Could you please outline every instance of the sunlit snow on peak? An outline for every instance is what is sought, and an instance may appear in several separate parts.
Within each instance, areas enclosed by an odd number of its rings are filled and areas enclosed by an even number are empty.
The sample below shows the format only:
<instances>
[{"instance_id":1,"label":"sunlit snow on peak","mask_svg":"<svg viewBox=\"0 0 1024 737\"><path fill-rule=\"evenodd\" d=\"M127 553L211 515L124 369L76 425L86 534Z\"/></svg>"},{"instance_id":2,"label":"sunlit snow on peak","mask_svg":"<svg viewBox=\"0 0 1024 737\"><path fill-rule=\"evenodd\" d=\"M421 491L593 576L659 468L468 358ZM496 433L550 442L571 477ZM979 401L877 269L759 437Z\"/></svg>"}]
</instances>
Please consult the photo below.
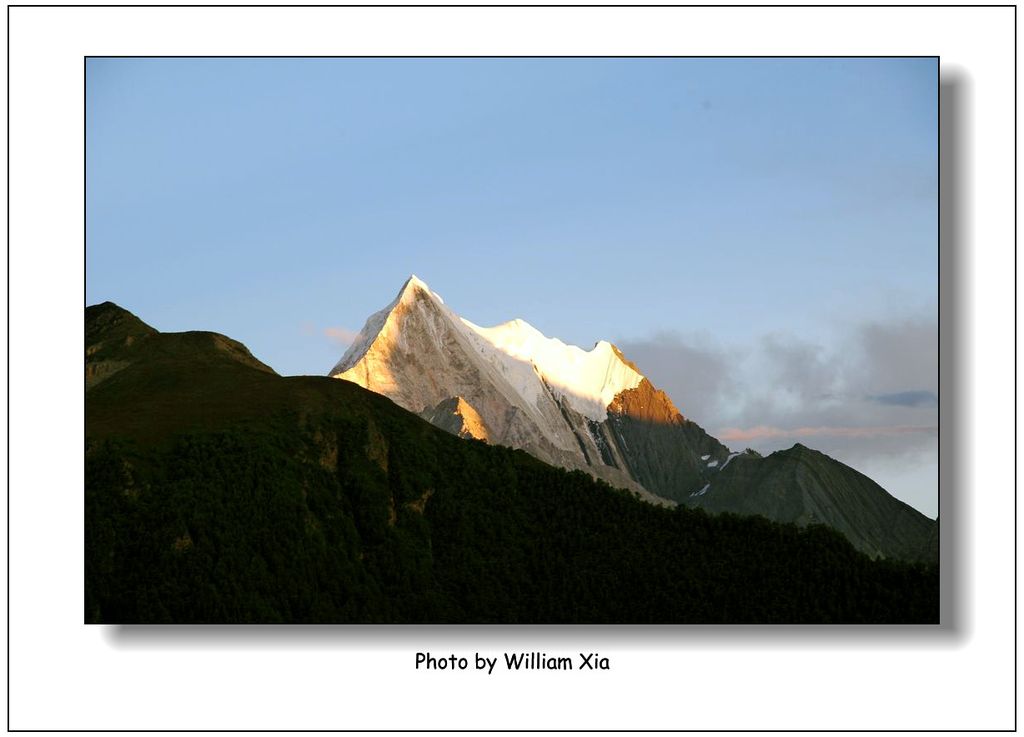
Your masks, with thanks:
<instances>
[{"instance_id":1,"label":"sunlit snow on peak","mask_svg":"<svg viewBox=\"0 0 1024 737\"><path fill-rule=\"evenodd\" d=\"M553 338L548 338L528 323L518 318L491 328L483 328L463 318L461 322L492 347L521 364L524 370L517 370L514 366L506 368L506 373L519 380L514 382L522 393L529 394L531 384L536 384L537 375L553 390L562 395L574 409L590 419L601 421L607 418L607 407L617 394L625 390L635 388L644 377L619 359L610 343L600 340L590 352Z\"/></svg>"},{"instance_id":2,"label":"sunlit snow on peak","mask_svg":"<svg viewBox=\"0 0 1024 737\"><path fill-rule=\"evenodd\" d=\"M611 343L601 340L589 351L546 336L520 317L488 329L457 316L426 283L411 274L392 303L369 318L360 334L331 372L331 376L342 376L359 363L375 344L382 349L402 340L400 323L392 315L412 313L434 315L418 324L433 325L436 318L446 322L472 346L476 355L519 396L527 410L541 406L549 392L562 397L577 412L593 420L604 421L607 417L607 407L620 392L637 387L644 377L624 361ZM430 312L426 305L432 301L439 306L439 311ZM364 385L373 377L364 377Z\"/></svg>"}]
</instances>

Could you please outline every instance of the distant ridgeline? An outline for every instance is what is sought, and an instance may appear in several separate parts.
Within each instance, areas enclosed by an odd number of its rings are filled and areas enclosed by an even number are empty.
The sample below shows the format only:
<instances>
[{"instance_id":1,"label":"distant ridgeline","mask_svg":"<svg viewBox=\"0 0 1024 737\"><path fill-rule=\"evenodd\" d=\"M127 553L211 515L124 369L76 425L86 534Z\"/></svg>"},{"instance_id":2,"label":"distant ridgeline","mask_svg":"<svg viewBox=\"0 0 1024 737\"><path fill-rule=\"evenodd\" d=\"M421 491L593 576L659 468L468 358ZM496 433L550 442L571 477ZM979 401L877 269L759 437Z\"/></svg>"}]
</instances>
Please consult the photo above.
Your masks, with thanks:
<instances>
[{"instance_id":1,"label":"distant ridgeline","mask_svg":"<svg viewBox=\"0 0 1024 737\"><path fill-rule=\"evenodd\" d=\"M656 623L937 623L939 577L933 564L869 558L833 529L813 524L802 527L732 514L649 504L584 472L552 467L523 451L454 436L373 391L327 377L280 377L230 338L207 332L159 333L113 303L86 308L85 621L114 623L353 622ZM762 473L783 487L794 463L799 485L804 450L798 448ZM739 475L748 473L737 458L728 465Z\"/></svg>"}]
</instances>

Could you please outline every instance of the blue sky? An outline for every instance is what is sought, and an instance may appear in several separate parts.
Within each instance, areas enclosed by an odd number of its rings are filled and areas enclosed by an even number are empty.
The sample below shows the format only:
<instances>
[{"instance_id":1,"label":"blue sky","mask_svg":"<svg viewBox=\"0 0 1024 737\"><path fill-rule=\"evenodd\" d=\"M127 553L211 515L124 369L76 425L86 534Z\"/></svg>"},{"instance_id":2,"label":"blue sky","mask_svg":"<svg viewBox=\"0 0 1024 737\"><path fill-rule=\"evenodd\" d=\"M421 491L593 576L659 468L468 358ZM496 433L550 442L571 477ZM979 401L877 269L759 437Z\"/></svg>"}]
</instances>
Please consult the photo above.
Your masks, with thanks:
<instances>
[{"instance_id":1,"label":"blue sky","mask_svg":"<svg viewBox=\"0 0 1024 737\"><path fill-rule=\"evenodd\" d=\"M603 337L631 347L642 368L696 421L768 451L802 438L863 469L919 508L935 507L934 360L929 359L937 302L937 61L933 59L850 60L632 59L268 59L176 60L91 59L87 64L87 303L114 300L160 330L210 329L235 337L282 374L324 374L344 352L343 337L390 300L410 272L426 280L457 312L484 326L520 316L547 334L587 347ZM714 384L690 378L702 359ZM892 457L904 434L914 436L905 454ZM863 443L867 427L877 430L877 444Z\"/></svg>"}]
</instances>

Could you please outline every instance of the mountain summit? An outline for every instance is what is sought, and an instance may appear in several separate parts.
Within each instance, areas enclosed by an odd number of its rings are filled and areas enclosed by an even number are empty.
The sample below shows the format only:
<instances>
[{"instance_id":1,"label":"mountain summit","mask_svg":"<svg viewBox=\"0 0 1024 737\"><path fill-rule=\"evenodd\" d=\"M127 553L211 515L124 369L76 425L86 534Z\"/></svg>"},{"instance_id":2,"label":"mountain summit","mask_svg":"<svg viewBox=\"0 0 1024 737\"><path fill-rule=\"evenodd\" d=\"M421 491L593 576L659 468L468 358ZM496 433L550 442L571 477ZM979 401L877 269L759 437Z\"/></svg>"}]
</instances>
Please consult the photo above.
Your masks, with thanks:
<instances>
[{"instance_id":1,"label":"mountain summit","mask_svg":"<svg viewBox=\"0 0 1024 737\"><path fill-rule=\"evenodd\" d=\"M406 340L412 331L426 327L431 338L447 338L467 349L500 374L522 401L523 409L530 409L546 394L558 396L577 412L592 420L603 421L607 418L607 408L616 395L639 385L643 378L632 364L624 360L620 352L608 342L600 341L589 351L548 338L523 320L516 319L491 328L481 327L459 317L445 306L443 300L413 274L389 306L370 317L356 340L332 371L331 376L357 381L368 388L371 382L386 382L390 371L372 371L398 345L400 350L410 347ZM416 411L426 410L430 399ZM363 377L365 383L352 377Z\"/></svg>"},{"instance_id":2,"label":"mountain summit","mask_svg":"<svg viewBox=\"0 0 1024 737\"><path fill-rule=\"evenodd\" d=\"M547 337L520 318L492 327L481 327L457 315L421 280L411 275L390 305L372 315L330 375L385 395L403 407L456 434L524 450L549 463L571 469L578 469L652 499L679 501L708 482L717 464L727 459L730 450L680 414L666 394L657 390L613 344L599 340L590 351Z\"/></svg>"}]
</instances>

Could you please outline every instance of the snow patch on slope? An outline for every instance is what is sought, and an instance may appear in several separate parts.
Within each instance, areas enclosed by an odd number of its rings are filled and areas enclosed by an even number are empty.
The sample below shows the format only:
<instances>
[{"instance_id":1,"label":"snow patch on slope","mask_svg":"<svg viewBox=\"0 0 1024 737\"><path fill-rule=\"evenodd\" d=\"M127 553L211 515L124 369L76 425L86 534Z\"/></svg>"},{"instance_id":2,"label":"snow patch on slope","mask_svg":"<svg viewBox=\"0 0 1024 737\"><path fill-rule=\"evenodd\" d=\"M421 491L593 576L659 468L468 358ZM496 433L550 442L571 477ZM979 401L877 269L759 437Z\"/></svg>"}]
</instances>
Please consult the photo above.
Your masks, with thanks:
<instances>
[{"instance_id":1,"label":"snow patch on slope","mask_svg":"<svg viewBox=\"0 0 1024 737\"><path fill-rule=\"evenodd\" d=\"M728 456L723 465L721 470L724 470L726 466L728 466L731 460L736 457L742 454L741 452L731 452Z\"/></svg>"}]
</instances>

